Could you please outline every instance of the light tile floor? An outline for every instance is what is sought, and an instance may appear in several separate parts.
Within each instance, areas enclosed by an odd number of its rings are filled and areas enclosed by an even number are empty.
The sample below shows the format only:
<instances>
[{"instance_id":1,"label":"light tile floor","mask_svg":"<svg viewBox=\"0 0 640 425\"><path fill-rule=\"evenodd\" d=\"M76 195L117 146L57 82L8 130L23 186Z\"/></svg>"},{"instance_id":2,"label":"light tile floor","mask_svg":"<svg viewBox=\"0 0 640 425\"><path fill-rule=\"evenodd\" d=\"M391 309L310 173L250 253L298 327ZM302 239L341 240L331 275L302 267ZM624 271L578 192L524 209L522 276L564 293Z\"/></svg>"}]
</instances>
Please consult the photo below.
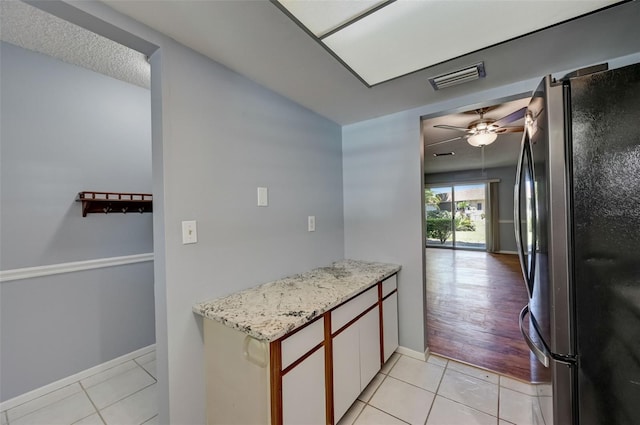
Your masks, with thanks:
<instances>
[{"instance_id":1,"label":"light tile floor","mask_svg":"<svg viewBox=\"0 0 640 425\"><path fill-rule=\"evenodd\" d=\"M552 425L551 389L549 385L532 385L481 369L433 355L425 362L395 353L338 423L338 425L370 425L403 424L440 425Z\"/></svg>"},{"instance_id":2,"label":"light tile floor","mask_svg":"<svg viewBox=\"0 0 640 425\"><path fill-rule=\"evenodd\" d=\"M154 424L157 416L156 373L156 363L154 351L111 368L35 399L2 412L0 412L2 425L128 425Z\"/></svg>"},{"instance_id":3,"label":"light tile floor","mask_svg":"<svg viewBox=\"0 0 640 425\"><path fill-rule=\"evenodd\" d=\"M456 425L552 425L550 386L531 385L497 374L433 355L425 362L395 353L340 421L338 425L383 425L387 424ZM157 424L156 373L155 352L151 352L26 403L0 413L1 425L150 425Z\"/></svg>"}]
</instances>

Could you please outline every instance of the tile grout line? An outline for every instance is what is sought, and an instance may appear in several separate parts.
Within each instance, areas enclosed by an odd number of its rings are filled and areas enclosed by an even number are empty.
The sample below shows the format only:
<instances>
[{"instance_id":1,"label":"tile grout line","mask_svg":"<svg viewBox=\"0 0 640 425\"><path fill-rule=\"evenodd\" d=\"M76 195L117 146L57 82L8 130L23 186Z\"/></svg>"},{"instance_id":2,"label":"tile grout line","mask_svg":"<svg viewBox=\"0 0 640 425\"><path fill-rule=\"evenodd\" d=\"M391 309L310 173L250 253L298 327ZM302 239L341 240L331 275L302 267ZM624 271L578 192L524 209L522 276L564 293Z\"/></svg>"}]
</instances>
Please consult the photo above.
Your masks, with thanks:
<instances>
[{"instance_id":1,"label":"tile grout line","mask_svg":"<svg viewBox=\"0 0 640 425\"><path fill-rule=\"evenodd\" d=\"M479 409L468 405L456 400L447 397L439 394L436 394L436 396L442 397L442 398L460 405L480 413L493 417L497 419L502 419L498 417L500 416L498 415L493 415L484 411L480 410Z\"/></svg>"},{"instance_id":2,"label":"tile grout line","mask_svg":"<svg viewBox=\"0 0 640 425\"><path fill-rule=\"evenodd\" d=\"M390 373L400 360L403 355L399 353L398 358L390 368L386 374L383 373L384 377L382 381L375 390L370 397L366 403L365 401L365 406L359 413L352 423L353 425L364 411L364 409L368 406L394 418L404 423L408 423L407 422L375 406L370 404L370 402L373 398L384 382L388 378ZM392 379L395 379L401 382L405 382L398 379L391 376Z\"/></svg>"},{"instance_id":3,"label":"tile grout line","mask_svg":"<svg viewBox=\"0 0 640 425\"><path fill-rule=\"evenodd\" d=\"M502 381L501 376L499 376L498 383L498 387L497 414L497 424L499 425L501 420L500 415L501 395L501 391L502 387L501 383Z\"/></svg>"},{"instance_id":4,"label":"tile grout line","mask_svg":"<svg viewBox=\"0 0 640 425\"><path fill-rule=\"evenodd\" d=\"M141 368L153 379L154 379L155 383L157 383L157 379L148 371L146 369L143 365L137 362L136 359L133 359L134 363L135 363ZM144 364L151 363L151 361L146 363ZM154 361L153 359L152 361Z\"/></svg>"},{"instance_id":5,"label":"tile grout line","mask_svg":"<svg viewBox=\"0 0 640 425\"><path fill-rule=\"evenodd\" d=\"M428 422L429 418L430 415L435 404L436 398L437 398L439 394L438 393L440 386L443 380L449 364L449 361L447 360L443 368L442 374L435 391L434 395L433 400L427 414L424 425ZM428 362L428 357L426 362L427 364Z\"/></svg>"},{"instance_id":6,"label":"tile grout line","mask_svg":"<svg viewBox=\"0 0 640 425\"><path fill-rule=\"evenodd\" d=\"M110 407L134 395L148 388L157 383L157 381L154 382L139 389L113 402L108 405L104 406L102 409L98 409L99 411Z\"/></svg>"},{"instance_id":7,"label":"tile grout line","mask_svg":"<svg viewBox=\"0 0 640 425\"><path fill-rule=\"evenodd\" d=\"M408 422L407 422L388 412L376 407L377 406L369 405L371 407L381 412L398 420L403 423L408 424L410 423Z\"/></svg>"},{"instance_id":8,"label":"tile grout line","mask_svg":"<svg viewBox=\"0 0 640 425\"><path fill-rule=\"evenodd\" d=\"M155 415L152 417L143 422L141 425L147 424L150 421L159 416L158 415L157 413L156 415Z\"/></svg>"},{"instance_id":9,"label":"tile grout line","mask_svg":"<svg viewBox=\"0 0 640 425\"><path fill-rule=\"evenodd\" d=\"M78 382L78 383L87 397L94 408L100 419L103 423L104 424L106 424L106 422L102 415L102 414L88 393L83 384L79 381Z\"/></svg>"},{"instance_id":10,"label":"tile grout line","mask_svg":"<svg viewBox=\"0 0 640 425\"><path fill-rule=\"evenodd\" d=\"M390 368L387 373L380 373L383 375L383 379L374 391L366 402L364 402L365 406L363 408L358 414L354 420L351 425L353 425L362 414L364 410L367 406L372 406L370 407L375 408L375 406L369 404L369 403L373 398L382 385L389 375L388 374L395 366L399 360L402 355L400 354L398 358Z\"/></svg>"},{"instance_id":11,"label":"tile grout line","mask_svg":"<svg viewBox=\"0 0 640 425\"><path fill-rule=\"evenodd\" d=\"M58 400L52 402L33 410L19 416L13 419L13 421L20 419L39 411L49 407L54 404L58 403L71 397L72 397L81 392L82 391L77 391L66 396ZM8 411L25 405L60 390L74 385L75 383L79 383L79 381L75 381L77 382L72 383L61 388L42 395L32 400L25 402L5 411L7 419L7 423L9 423L8 415Z\"/></svg>"}]
</instances>

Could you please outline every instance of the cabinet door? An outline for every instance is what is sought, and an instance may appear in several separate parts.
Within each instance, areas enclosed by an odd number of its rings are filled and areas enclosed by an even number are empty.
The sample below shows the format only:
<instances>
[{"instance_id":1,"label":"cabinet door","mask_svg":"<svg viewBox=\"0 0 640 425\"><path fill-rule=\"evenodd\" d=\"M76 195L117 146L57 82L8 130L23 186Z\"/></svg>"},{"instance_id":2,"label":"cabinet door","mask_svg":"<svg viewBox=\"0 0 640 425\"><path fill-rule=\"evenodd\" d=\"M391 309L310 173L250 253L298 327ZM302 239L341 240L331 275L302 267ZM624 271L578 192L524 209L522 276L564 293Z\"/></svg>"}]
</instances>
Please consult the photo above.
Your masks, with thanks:
<instances>
[{"instance_id":1,"label":"cabinet door","mask_svg":"<svg viewBox=\"0 0 640 425\"><path fill-rule=\"evenodd\" d=\"M399 344L398 339L398 317L397 296L397 292L383 300L383 333L384 361L386 362L393 353L398 347Z\"/></svg>"},{"instance_id":2,"label":"cabinet door","mask_svg":"<svg viewBox=\"0 0 640 425\"><path fill-rule=\"evenodd\" d=\"M377 306L370 311L358 320L359 334L360 358L360 389L363 390L369 383L381 368L380 357L380 328L379 309Z\"/></svg>"},{"instance_id":3,"label":"cabinet door","mask_svg":"<svg viewBox=\"0 0 640 425\"><path fill-rule=\"evenodd\" d=\"M283 425L290 425L326 425L325 387L325 372L324 347L322 347L295 367L282 377Z\"/></svg>"},{"instance_id":4,"label":"cabinet door","mask_svg":"<svg viewBox=\"0 0 640 425\"><path fill-rule=\"evenodd\" d=\"M334 405L334 414L335 424L343 416L353 402L359 395L361 391L360 370L359 366L360 358L358 321L333 338L333 383Z\"/></svg>"}]
</instances>

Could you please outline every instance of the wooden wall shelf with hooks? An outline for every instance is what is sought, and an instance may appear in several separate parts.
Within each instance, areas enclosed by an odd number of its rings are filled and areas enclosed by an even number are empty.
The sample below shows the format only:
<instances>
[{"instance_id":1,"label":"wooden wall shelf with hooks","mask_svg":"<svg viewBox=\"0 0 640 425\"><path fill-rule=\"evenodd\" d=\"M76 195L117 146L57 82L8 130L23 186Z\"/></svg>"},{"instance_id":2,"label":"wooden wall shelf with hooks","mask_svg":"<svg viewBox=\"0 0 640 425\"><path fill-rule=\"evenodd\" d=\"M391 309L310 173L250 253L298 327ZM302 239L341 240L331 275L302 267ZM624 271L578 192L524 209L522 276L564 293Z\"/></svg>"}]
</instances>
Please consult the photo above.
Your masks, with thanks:
<instances>
[{"instance_id":1,"label":"wooden wall shelf with hooks","mask_svg":"<svg viewBox=\"0 0 640 425\"><path fill-rule=\"evenodd\" d=\"M76 202L82 202L82 216L85 217L89 213L141 213L152 212L152 194L132 193L104 192L98 192L84 191L77 194Z\"/></svg>"}]
</instances>

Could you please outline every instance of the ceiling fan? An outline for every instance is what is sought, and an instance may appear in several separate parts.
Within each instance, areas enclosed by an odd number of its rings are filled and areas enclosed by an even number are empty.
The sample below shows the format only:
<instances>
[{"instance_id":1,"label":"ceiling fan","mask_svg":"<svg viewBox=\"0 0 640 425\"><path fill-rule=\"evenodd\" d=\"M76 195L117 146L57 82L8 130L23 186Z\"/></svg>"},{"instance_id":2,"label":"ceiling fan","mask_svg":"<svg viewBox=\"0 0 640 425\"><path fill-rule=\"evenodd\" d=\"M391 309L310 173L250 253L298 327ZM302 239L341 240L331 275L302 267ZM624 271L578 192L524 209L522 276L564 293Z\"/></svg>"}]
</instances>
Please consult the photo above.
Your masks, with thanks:
<instances>
[{"instance_id":1,"label":"ceiling fan","mask_svg":"<svg viewBox=\"0 0 640 425\"><path fill-rule=\"evenodd\" d=\"M433 127L464 132L468 134L430 144L426 146L434 146L458 140L466 140L471 145L477 147L482 147L490 144L494 142L499 134L501 134L524 131L524 126L503 127L505 125L518 120L524 117L526 112L526 107L517 110L497 120L484 118L484 114L496 107L487 107L468 112L478 114L480 118L471 122L466 128L448 125L436 125Z\"/></svg>"}]
</instances>

